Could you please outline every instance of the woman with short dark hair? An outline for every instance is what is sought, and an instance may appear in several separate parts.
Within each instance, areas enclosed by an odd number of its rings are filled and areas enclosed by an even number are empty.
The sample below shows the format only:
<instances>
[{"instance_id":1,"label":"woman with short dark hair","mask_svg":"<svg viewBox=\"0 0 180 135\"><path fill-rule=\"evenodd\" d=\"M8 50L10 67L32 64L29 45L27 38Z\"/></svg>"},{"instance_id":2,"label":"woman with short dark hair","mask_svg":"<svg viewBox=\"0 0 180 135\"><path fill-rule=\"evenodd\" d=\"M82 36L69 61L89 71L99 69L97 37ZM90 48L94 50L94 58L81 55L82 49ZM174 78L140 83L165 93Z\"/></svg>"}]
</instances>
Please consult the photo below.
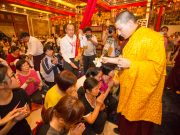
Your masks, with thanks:
<instances>
[{"instance_id":1,"label":"woman with short dark hair","mask_svg":"<svg viewBox=\"0 0 180 135\"><path fill-rule=\"evenodd\" d=\"M42 92L40 91L42 88L42 82L40 77L36 71L30 67L29 63L25 60L24 59L20 59L16 64L16 68L18 72L17 71L16 76L20 83L21 88L23 88L26 92L29 97L30 97L31 101L32 102L33 102L37 103L42 104L43 100L42 96Z\"/></svg>"},{"instance_id":2,"label":"woman with short dark hair","mask_svg":"<svg viewBox=\"0 0 180 135\"><path fill-rule=\"evenodd\" d=\"M102 68L96 67L91 67L87 70L86 74L77 80L77 86L78 92L77 90L78 96L79 96L85 93L84 89L83 88L84 80L85 82L86 78L92 77L96 79L97 81L101 81L102 75L103 77Z\"/></svg>"},{"instance_id":3,"label":"woman with short dark hair","mask_svg":"<svg viewBox=\"0 0 180 135\"><path fill-rule=\"evenodd\" d=\"M111 88L113 84L109 85L109 87L106 91L105 93L101 93L99 96L99 92L100 84L95 78L90 77L86 79L83 86L85 93L85 94L78 95L80 100L82 101L85 107L85 114L83 117L86 122L85 121L86 128L83 134L84 135L92 135L101 134L103 131L105 124L105 123L107 119L107 115L105 111L104 110L105 108L104 101L108 94L111 89Z\"/></svg>"},{"instance_id":4,"label":"woman with short dark hair","mask_svg":"<svg viewBox=\"0 0 180 135\"><path fill-rule=\"evenodd\" d=\"M40 72L45 81L45 82L50 88L54 86L55 84L55 77L60 71L58 67L59 62L57 58L54 55L54 49L50 42L49 42L44 46L43 50L45 55L43 59L41 61L40 68Z\"/></svg>"},{"instance_id":5,"label":"woman with short dark hair","mask_svg":"<svg viewBox=\"0 0 180 135\"><path fill-rule=\"evenodd\" d=\"M46 95L44 105L45 109L49 109L47 108L51 107L55 106L58 101L64 96L67 94L68 95L69 95L77 97L77 87L76 89L77 78L73 73L67 70L65 70L63 71L57 75L55 79L56 83L56 85L55 85L49 90L48 91Z\"/></svg>"}]
</instances>

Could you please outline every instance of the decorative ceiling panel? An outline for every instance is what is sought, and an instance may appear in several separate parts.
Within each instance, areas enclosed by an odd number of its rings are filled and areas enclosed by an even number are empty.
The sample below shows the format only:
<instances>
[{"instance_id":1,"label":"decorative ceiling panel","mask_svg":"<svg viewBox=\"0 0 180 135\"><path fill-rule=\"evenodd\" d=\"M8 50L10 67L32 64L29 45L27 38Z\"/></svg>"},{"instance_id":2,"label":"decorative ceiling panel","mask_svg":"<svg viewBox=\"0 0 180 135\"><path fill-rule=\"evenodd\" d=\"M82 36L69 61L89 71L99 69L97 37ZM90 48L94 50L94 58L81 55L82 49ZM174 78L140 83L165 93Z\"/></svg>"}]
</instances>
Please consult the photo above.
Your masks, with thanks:
<instances>
[{"instance_id":1,"label":"decorative ceiling panel","mask_svg":"<svg viewBox=\"0 0 180 135\"><path fill-rule=\"evenodd\" d=\"M10 4L12 3L18 6L18 5L23 6L29 8L37 9L40 10L50 12L52 13L65 15L70 16L68 15L73 16L75 16L75 12L74 12L70 9L66 7L62 7L64 8L57 6L56 7L56 3L50 3L47 1L46 1L47 3L41 3L45 1L33 0L7 0L4 2L8 2Z\"/></svg>"},{"instance_id":2,"label":"decorative ceiling panel","mask_svg":"<svg viewBox=\"0 0 180 135\"><path fill-rule=\"evenodd\" d=\"M63 15L70 15L74 16L77 12L78 9L84 10L88 0L3 0L10 3L18 4L23 6L27 6L31 8L36 8L42 10L43 10L54 13L54 14ZM113 9L117 9L126 8L130 6L145 6L147 1L148 0L97 0L97 7L96 11L109 11Z\"/></svg>"},{"instance_id":3,"label":"decorative ceiling panel","mask_svg":"<svg viewBox=\"0 0 180 135\"><path fill-rule=\"evenodd\" d=\"M81 0L63 0L65 1L72 4L77 5L81 4L83 1Z\"/></svg>"},{"instance_id":4,"label":"decorative ceiling panel","mask_svg":"<svg viewBox=\"0 0 180 135\"><path fill-rule=\"evenodd\" d=\"M146 0L101 0L104 2L108 4L109 5L118 6L122 4L128 4L137 2L148 1Z\"/></svg>"}]
</instances>

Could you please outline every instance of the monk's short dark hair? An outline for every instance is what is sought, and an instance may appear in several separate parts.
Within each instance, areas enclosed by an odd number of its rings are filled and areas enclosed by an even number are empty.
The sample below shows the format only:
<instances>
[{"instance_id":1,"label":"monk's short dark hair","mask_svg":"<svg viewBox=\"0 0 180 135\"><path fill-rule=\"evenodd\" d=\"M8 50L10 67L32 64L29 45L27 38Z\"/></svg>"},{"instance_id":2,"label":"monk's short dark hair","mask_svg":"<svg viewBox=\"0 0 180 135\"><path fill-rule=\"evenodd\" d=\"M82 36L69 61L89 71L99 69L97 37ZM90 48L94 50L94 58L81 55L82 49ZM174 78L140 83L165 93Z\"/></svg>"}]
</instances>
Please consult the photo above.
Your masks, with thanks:
<instances>
[{"instance_id":1,"label":"monk's short dark hair","mask_svg":"<svg viewBox=\"0 0 180 135\"><path fill-rule=\"evenodd\" d=\"M131 21L136 22L137 20L137 19L133 13L127 10L120 12L117 16L115 20L115 22L120 21L120 23L126 24L129 20L133 20Z\"/></svg>"}]
</instances>

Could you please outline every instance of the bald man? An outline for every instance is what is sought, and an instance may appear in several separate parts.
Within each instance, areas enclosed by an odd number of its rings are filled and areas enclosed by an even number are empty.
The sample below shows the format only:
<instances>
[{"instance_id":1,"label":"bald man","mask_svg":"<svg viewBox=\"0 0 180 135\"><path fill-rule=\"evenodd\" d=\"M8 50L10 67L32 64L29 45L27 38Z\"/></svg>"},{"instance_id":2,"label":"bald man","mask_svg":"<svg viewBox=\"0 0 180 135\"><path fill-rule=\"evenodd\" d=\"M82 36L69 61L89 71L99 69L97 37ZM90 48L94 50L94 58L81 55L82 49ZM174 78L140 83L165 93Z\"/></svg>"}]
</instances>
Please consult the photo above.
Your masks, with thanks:
<instances>
[{"instance_id":1,"label":"bald man","mask_svg":"<svg viewBox=\"0 0 180 135\"><path fill-rule=\"evenodd\" d=\"M77 38L75 34L75 29L73 24L67 24L66 27L65 32L66 30L66 35L62 38L60 43L61 45L61 53L64 60L64 69L68 70L72 72L77 76L78 76L78 61L75 60L76 43L76 40Z\"/></svg>"}]
</instances>

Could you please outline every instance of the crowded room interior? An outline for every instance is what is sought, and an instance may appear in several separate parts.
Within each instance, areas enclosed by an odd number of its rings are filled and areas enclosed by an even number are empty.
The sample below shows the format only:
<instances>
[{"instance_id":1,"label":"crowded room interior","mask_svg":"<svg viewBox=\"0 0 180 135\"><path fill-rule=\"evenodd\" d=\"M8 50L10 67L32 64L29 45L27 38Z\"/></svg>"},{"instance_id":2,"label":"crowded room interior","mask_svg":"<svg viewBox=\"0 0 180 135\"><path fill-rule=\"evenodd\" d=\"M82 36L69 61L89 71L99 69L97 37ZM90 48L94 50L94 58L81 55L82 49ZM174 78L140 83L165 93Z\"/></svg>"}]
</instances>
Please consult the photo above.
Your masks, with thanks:
<instances>
[{"instance_id":1,"label":"crowded room interior","mask_svg":"<svg viewBox=\"0 0 180 135\"><path fill-rule=\"evenodd\" d=\"M180 135L180 23L180 0L0 0L0 135Z\"/></svg>"}]
</instances>

